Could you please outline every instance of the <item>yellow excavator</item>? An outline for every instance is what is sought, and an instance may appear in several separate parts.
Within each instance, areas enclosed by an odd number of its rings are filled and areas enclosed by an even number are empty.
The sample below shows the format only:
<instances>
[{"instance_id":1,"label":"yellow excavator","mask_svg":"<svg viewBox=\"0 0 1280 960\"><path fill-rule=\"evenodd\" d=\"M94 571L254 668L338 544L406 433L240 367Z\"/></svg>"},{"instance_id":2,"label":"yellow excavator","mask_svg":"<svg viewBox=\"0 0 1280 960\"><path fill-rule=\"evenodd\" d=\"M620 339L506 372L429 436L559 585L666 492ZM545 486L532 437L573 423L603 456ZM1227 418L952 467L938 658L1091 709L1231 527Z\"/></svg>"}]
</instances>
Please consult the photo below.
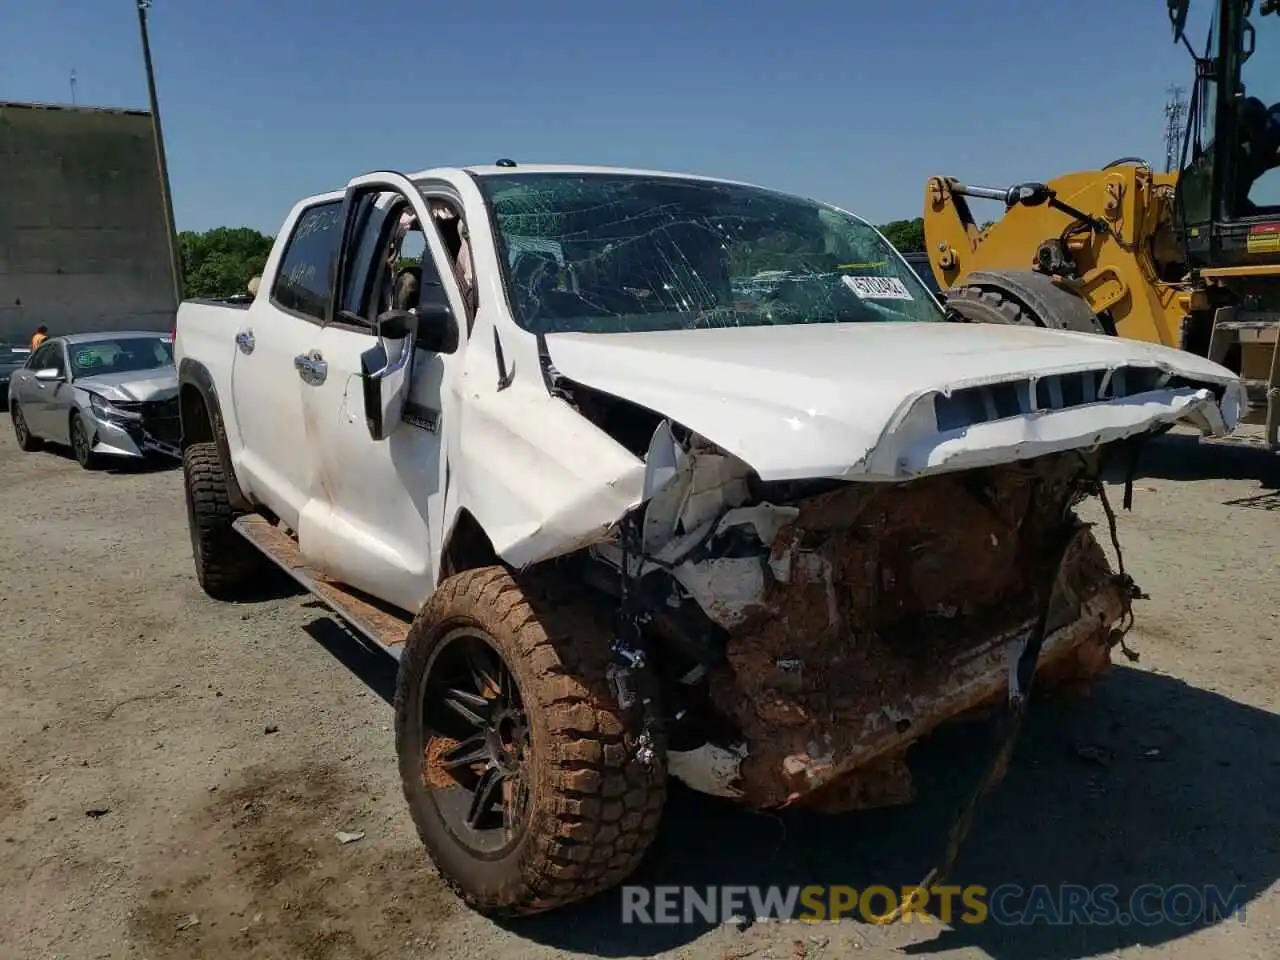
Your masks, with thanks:
<instances>
[{"instance_id":1,"label":"yellow excavator","mask_svg":"<svg viewBox=\"0 0 1280 960\"><path fill-rule=\"evenodd\" d=\"M1167 0L1174 38L1188 49L1196 67L1179 172L1161 173L1139 157L1123 157L1098 170L1070 173L1046 183L1025 183L1006 188L977 187L942 176L931 177L925 192L924 235L931 269L947 306L969 321L1035 325L1137 339L1182 348L1225 364L1245 380L1251 406L1244 422L1264 423L1267 449L1280 448L1280 0L1215 0L1204 55L1198 55L1185 34L1191 0ZM1003 202L1004 215L983 230L968 205L971 197Z\"/></svg>"}]
</instances>

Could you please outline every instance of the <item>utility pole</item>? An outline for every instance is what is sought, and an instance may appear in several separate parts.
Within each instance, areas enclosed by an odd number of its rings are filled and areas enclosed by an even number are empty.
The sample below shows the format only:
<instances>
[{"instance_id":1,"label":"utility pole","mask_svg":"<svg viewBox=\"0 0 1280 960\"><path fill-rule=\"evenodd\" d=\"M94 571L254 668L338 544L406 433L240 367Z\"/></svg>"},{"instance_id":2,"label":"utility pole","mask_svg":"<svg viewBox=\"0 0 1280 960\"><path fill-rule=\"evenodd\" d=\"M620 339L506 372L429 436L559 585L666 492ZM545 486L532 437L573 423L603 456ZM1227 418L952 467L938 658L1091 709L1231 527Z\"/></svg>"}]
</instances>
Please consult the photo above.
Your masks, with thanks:
<instances>
[{"instance_id":1,"label":"utility pole","mask_svg":"<svg viewBox=\"0 0 1280 960\"><path fill-rule=\"evenodd\" d=\"M1164 135L1166 152L1165 173L1173 172L1179 166L1184 132L1183 121L1186 109L1185 90L1179 86L1172 86L1167 90L1168 96L1164 109L1165 123Z\"/></svg>"},{"instance_id":2,"label":"utility pole","mask_svg":"<svg viewBox=\"0 0 1280 960\"><path fill-rule=\"evenodd\" d=\"M136 0L145 69L149 95L161 192L168 230L168 240L175 297L175 309L183 298L183 285L182 272L161 123L147 25L147 13L153 0Z\"/></svg>"}]
</instances>

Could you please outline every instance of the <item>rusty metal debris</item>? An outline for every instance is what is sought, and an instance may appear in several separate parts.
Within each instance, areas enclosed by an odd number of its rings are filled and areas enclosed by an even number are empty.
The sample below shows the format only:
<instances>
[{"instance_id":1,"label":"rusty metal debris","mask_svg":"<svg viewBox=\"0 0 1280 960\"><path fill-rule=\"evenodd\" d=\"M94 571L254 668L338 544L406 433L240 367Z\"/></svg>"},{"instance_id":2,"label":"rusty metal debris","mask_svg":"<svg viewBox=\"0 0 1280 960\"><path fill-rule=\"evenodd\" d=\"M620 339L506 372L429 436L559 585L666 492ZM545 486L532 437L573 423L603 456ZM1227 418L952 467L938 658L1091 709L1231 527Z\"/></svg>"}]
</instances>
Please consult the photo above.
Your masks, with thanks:
<instances>
[{"instance_id":1,"label":"rusty metal debris","mask_svg":"<svg viewBox=\"0 0 1280 960\"><path fill-rule=\"evenodd\" d=\"M734 783L750 806L774 807L804 800L828 810L906 803L914 794L902 755L907 745L947 718L998 700L1006 694L1011 658L1032 631L1039 608L1048 604L1049 620L1042 665L1050 677L1076 681L1107 669L1109 628L1121 615L1126 601L1095 538L1084 529L1069 548L1052 600L1040 580L1057 565L1054 550L1075 522L1065 511L1082 496L1080 465L1074 458L1052 457L970 473L938 476L875 490L853 484L790 505L790 520L776 526L757 599L728 612L713 606L707 612L731 627L725 663L710 673L711 700L742 731L747 749Z\"/></svg>"}]
</instances>

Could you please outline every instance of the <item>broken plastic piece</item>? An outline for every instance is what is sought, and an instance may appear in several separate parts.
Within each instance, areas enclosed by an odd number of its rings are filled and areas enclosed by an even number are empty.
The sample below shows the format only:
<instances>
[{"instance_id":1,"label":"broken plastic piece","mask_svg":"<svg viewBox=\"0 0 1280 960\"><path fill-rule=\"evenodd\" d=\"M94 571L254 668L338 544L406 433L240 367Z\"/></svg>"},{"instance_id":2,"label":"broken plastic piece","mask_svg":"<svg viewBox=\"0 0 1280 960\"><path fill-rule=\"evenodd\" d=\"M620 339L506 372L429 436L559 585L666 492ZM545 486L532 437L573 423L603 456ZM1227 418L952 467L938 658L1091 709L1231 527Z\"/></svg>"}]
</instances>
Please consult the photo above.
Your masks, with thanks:
<instances>
[{"instance_id":1,"label":"broken plastic piece","mask_svg":"<svg viewBox=\"0 0 1280 960\"><path fill-rule=\"evenodd\" d=\"M668 751L668 771L694 790L712 795L736 799L743 795L738 783L743 759L748 755L746 744L737 744L729 749L709 742L695 749L686 751Z\"/></svg>"},{"instance_id":2,"label":"broken plastic piece","mask_svg":"<svg viewBox=\"0 0 1280 960\"><path fill-rule=\"evenodd\" d=\"M740 624L762 603L765 587L765 566L762 557L718 558L698 563L687 563L674 570L672 574L711 619L725 628L731 628Z\"/></svg>"}]
</instances>

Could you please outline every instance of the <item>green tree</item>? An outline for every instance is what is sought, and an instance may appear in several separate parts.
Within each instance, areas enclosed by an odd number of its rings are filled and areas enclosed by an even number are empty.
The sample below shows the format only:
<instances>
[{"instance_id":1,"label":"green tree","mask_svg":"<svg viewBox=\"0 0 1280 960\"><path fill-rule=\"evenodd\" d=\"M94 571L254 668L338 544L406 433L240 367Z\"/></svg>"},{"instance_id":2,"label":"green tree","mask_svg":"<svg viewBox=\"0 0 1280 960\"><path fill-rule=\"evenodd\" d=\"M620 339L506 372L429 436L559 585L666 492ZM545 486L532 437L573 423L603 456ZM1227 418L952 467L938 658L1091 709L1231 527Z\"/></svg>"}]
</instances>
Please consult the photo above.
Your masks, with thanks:
<instances>
[{"instance_id":1,"label":"green tree","mask_svg":"<svg viewBox=\"0 0 1280 960\"><path fill-rule=\"evenodd\" d=\"M911 220L895 220L879 226L879 230L893 246L903 253L923 252L925 248L923 218L919 217Z\"/></svg>"},{"instance_id":2,"label":"green tree","mask_svg":"<svg viewBox=\"0 0 1280 960\"><path fill-rule=\"evenodd\" d=\"M185 288L183 296L191 298L221 298L245 293L250 279L262 273L274 239L248 227L218 227L205 232L184 231L178 234Z\"/></svg>"},{"instance_id":3,"label":"green tree","mask_svg":"<svg viewBox=\"0 0 1280 960\"><path fill-rule=\"evenodd\" d=\"M878 226L878 230L902 253L924 252L926 248L925 243L923 217L907 220L896 220ZM996 221L988 220L979 227L984 231L993 225Z\"/></svg>"}]
</instances>

